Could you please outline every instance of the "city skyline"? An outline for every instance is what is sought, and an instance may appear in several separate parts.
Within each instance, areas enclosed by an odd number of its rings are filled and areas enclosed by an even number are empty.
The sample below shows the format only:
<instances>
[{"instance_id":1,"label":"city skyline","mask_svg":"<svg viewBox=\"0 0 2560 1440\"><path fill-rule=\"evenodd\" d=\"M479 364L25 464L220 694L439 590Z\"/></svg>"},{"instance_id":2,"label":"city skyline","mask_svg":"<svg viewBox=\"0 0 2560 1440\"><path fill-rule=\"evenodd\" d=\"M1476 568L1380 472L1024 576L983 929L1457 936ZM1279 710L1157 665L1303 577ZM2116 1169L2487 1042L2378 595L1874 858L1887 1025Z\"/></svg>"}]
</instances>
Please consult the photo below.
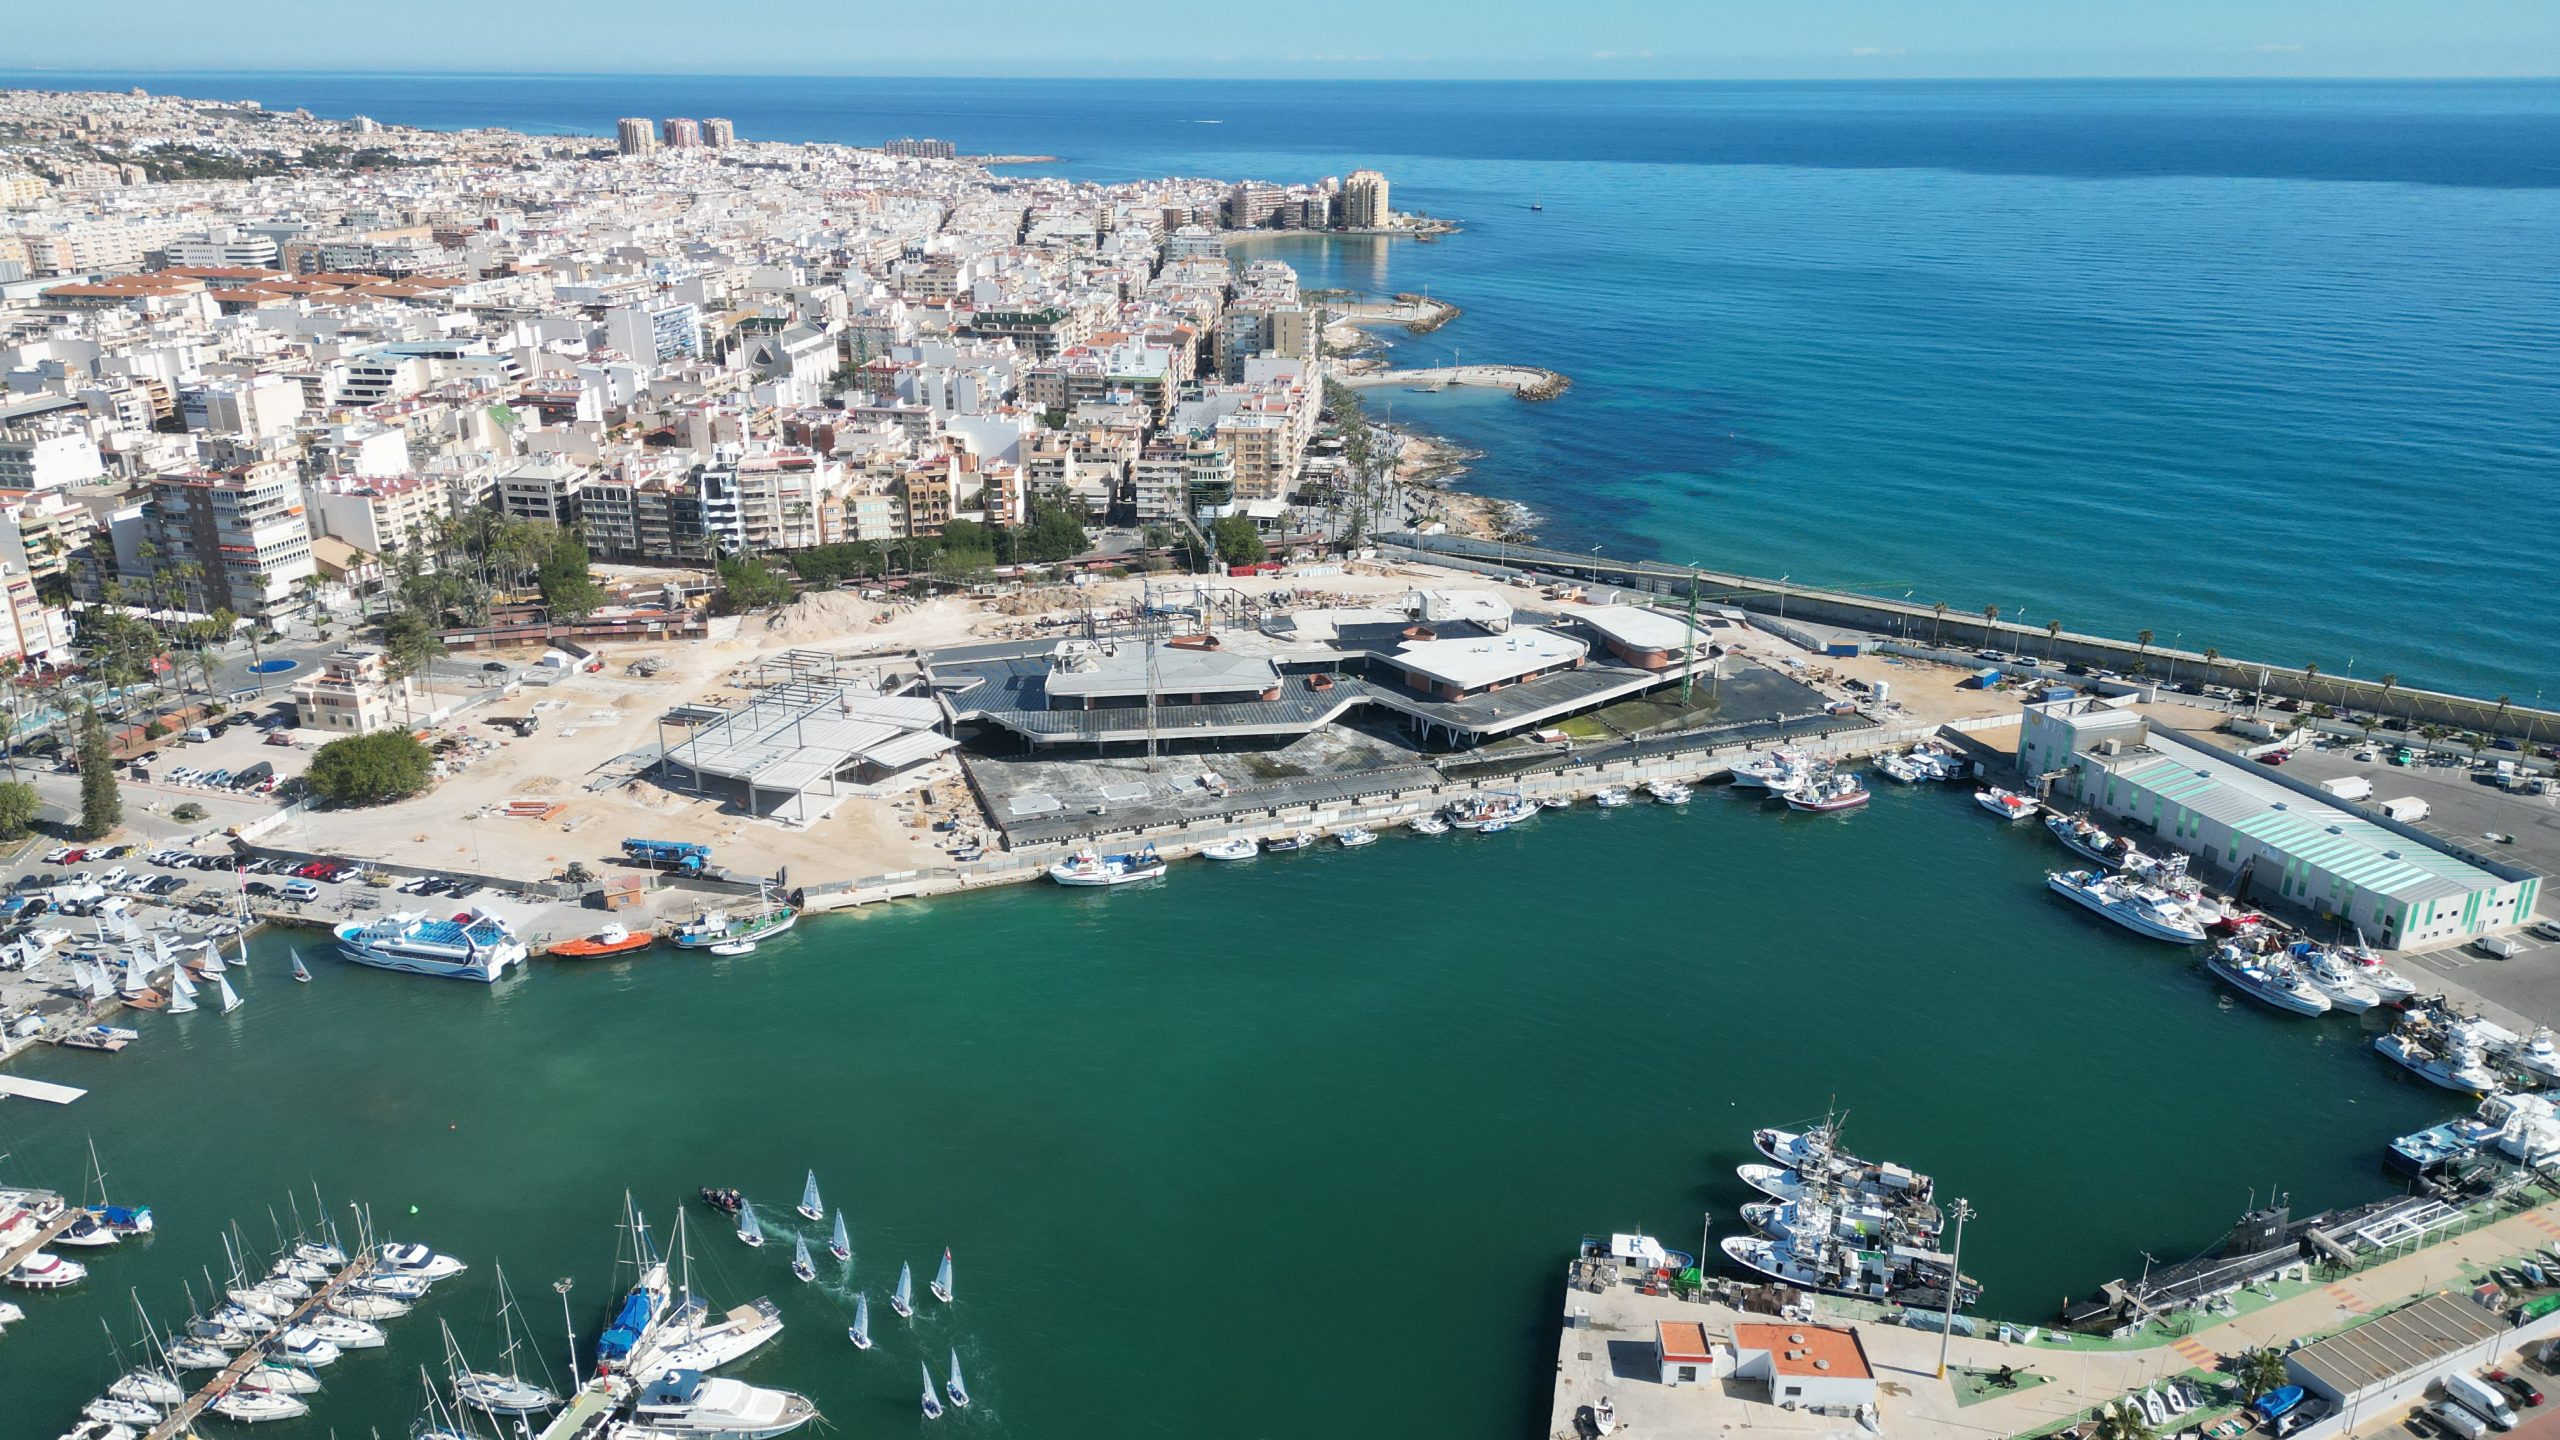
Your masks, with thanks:
<instances>
[{"instance_id":1,"label":"city skyline","mask_svg":"<svg viewBox=\"0 0 2560 1440\"><path fill-rule=\"evenodd\" d=\"M1299 25L1276 31L1250 12L1200 12L1171 27L1143 15L1076 12L995 0L960 50L935 18L888 11L849 26L841 12L800 0L759 8L755 28L702 29L697 8L647 0L612 6L577 0L530 15L508 12L503 44L475 25L351 32L311 0L283 0L255 33L207 33L168 0L122 0L102 6L28 14L13 26L20 72L208 73L226 70L418 73L772 74L770 36L789 33L794 75L1107 78L1150 77L1641 80L1915 78L2541 78L2560 54L2560 7L2500 0L2448 10L2284 0L2241 8L2185 0L2134 9L2010 0L1954 0L1922 10L1865 0L1794 13L1735 3L1623 0L1583 7L1563 26L1552 7L1507 0L1459 6L1434 0L1386 8L1323 0L1298 8Z\"/></svg>"}]
</instances>

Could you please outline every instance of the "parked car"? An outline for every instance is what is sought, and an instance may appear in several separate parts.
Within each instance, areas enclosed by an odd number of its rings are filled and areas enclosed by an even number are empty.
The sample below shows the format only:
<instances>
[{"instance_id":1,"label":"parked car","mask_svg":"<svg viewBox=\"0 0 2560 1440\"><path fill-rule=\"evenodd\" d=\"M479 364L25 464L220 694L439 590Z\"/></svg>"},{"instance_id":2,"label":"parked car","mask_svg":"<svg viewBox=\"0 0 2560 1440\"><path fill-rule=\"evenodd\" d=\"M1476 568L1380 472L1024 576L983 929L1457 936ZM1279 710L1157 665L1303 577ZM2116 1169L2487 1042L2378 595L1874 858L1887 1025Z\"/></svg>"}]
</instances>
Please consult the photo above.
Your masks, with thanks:
<instances>
[{"instance_id":1,"label":"parked car","mask_svg":"<svg viewBox=\"0 0 2560 1440\"><path fill-rule=\"evenodd\" d=\"M2529 1407L2543 1405L2545 1397L2542 1392L2527 1382L2503 1369L2493 1369L2483 1373L2483 1379L2503 1389L2518 1402Z\"/></svg>"},{"instance_id":2,"label":"parked car","mask_svg":"<svg viewBox=\"0 0 2560 1440\"><path fill-rule=\"evenodd\" d=\"M245 893L254 897L273 897L279 893L278 887L263 880L247 881L243 887Z\"/></svg>"},{"instance_id":3,"label":"parked car","mask_svg":"<svg viewBox=\"0 0 2560 1440\"><path fill-rule=\"evenodd\" d=\"M446 892L449 898L464 899L480 892L487 887L476 881L465 881L452 887Z\"/></svg>"},{"instance_id":4,"label":"parked car","mask_svg":"<svg viewBox=\"0 0 2560 1440\"><path fill-rule=\"evenodd\" d=\"M273 746L290 746L295 743L291 734L287 730L278 729L269 731L265 738L263 743Z\"/></svg>"}]
</instances>

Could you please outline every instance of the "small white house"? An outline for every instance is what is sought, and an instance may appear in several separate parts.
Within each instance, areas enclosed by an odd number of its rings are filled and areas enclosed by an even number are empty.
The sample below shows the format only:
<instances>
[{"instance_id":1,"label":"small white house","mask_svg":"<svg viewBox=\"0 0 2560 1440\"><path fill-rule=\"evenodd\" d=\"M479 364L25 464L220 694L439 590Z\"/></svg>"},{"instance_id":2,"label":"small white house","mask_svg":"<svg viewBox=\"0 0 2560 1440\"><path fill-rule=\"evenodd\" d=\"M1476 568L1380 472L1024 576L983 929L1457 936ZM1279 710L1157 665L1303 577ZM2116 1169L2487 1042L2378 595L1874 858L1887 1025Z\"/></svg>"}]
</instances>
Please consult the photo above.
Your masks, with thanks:
<instances>
[{"instance_id":1,"label":"small white house","mask_svg":"<svg viewBox=\"0 0 2560 1440\"><path fill-rule=\"evenodd\" d=\"M1878 1386L1855 1329L1804 1324L1736 1324L1734 1334L1735 1378L1760 1381L1768 1387L1768 1400L1785 1407L1816 1406L1853 1408L1874 1403Z\"/></svg>"},{"instance_id":2,"label":"small white house","mask_svg":"<svg viewBox=\"0 0 2560 1440\"><path fill-rule=\"evenodd\" d=\"M1694 1322L1658 1321L1655 1347L1660 1382L1668 1387L1711 1380L1717 1375L1715 1355L1701 1325Z\"/></svg>"}]
</instances>

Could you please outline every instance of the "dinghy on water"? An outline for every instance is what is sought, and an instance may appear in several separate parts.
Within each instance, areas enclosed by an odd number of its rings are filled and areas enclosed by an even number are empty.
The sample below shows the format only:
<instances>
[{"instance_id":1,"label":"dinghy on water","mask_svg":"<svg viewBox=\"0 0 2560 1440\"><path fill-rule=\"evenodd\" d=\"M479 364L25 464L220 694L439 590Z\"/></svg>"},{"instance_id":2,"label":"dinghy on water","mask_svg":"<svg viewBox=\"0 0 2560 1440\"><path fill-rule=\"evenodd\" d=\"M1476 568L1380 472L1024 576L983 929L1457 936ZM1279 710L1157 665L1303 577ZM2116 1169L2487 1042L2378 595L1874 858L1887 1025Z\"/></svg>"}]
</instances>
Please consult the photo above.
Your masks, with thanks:
<instances>
[{"instance_id":1,"label":"dinghy on water","mask_svg":"<svg viewBox=\"0 0 2560 1440\"><path fill-rule=\"evenodd\" d=\"M928 1367L920 1361L920 1373L923 1379L922 1402L922 1412L925 1419L934 1420L942 1417L944 1409Z\"/></svg>"},{"instance_id":2,"label":"dinghy on water","mask_svg":"<svg viewBox=\"0 0 2560 1440\"><path fill-rule=\"evenodd\" d=\"M840 1210L836 1215L833 1235L829 1244L829 1252L839 1261L849 1262L853 1256L847 1224L843 1214Z\"/></svg>"},{"instance_id":3,"label":"dinghy on water","mask_svg":"<svg viewBox=\"0 0 2560 1440\"><path fill-rule=\"evenodd\" d=\"M761 1248L764 1243L764 1237L760 1224L751 1205L743 1202L738 1212L739 1220L736 1232L739 1240L751 1248Z\"/></svg>"},{"instance_id":4,"label":"dinghy on water","mask_svg":"<svg viewBox=\"0 0 2560 1440\"><path fill-rule=\"evenodd\" d=\"M930 1293L938 1300L946 1304L952 1303L953 1264L951 1251L947 1246L935 1278L929 1285Z\"/></svg>"},{"instance_id":5,"label":"dinghy on water","mask_svg":"<svg viewBox=\"0 0 2560 1440\"><path fill-rule=\"evenodd\" d=\"M902 1318L913 1318L911 1267L903 1261L898 1283L890 1298L890 1305L894 1312Z\"/></svg>"},{"instance_id":6,"label":"dinghy on water","mask_svg":"<svg viewBox=\"0 0 2560 1440\"><path fill-rule=\"evenodd\" d=\"M867 1292L859 1292L857 1296L854 1322L848 1329L849 1340L858 1350L868 1350L873 1346L869 1331L869 1316Z\"/></svg>"},{"instance_id":7,"label":"dinghy on water","mask_svg":"<svg viewBox=\"0 0 2560 1440\"><path fill-rule=\"evenodd\" d=\"M795 1255L791 1265L791 1272L796 1278L805 1283L815 1281L815 1270L805 1237L795 1237Z\"/></svg>"},{"instance_id":8,"label":"dinghy on water","mask_svg":"<svg viewBox=\"0 0 2560 1440\"><path fill-rule=\"evenodd\" d=\"M240 998L229 986L226 977L217 976L216 981L220 1003L220 1013L228 1014L239 1008L242 1003Z\"/></svg>"},{"instance_id":9,"label":"dinghy on water","mask_svg":"<svg viewBox=\"0 0 2560 1440\"><path fill-rule=\"evenodd\" d=\"M797 1208L799 1214L813 1222L823 1222L826 1216L814 1170L808 1172L801 1201Z\"/></svg>"},{"instance_id":10,"label":"dinghy on water","mask_svg":"<svg viewBox=\"0 0 2560 1440\"><path fill-rule=\"evenodd\" d=\"M950 1367L945 1389L950 1405L955 1408L967 1408L970 1401L963 1379L960 1365L955 1347L950 1354Z\"/></svg>"},{"instance_id":11,"label":"dinghy on water","mask_svg":"<svg viewBox=\"0 0 2560 1440\"><path fill-rule=\"evenodd\" d=\"M307 983L313 978L297 951L292 958L291 969L293 977L297 982Z\"/></svg>"},{"instance_id":12,"label":"dinghy on water","mask_svg":"<svg viewBox=\"0 0 2560 1440\"><path fill-rule=\"evenodd\" d=\"M170 1014L191 1013L199 1008L196 998L197 988L189 978L183 966L172 970L170 998L165 1008Z\"/></svg>"}]
</instances>

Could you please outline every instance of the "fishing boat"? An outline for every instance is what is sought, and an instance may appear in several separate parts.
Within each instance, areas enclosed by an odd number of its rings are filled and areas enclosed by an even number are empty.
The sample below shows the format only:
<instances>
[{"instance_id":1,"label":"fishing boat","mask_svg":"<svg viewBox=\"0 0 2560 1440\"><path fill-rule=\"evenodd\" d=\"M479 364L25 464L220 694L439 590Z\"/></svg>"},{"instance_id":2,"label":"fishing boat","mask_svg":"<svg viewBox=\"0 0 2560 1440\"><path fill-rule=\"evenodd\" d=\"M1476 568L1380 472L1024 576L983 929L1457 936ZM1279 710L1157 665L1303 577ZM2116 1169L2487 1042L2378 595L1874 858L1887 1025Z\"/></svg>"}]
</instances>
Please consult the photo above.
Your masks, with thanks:
<instances>
[{"instance_id":1,"label":"fishing boat","mask_svg":"<svg viewBox=\"0 0 2560 1440\"><path fill-rule=\"evenodd\" d=\"M1622 808L1632 803L1632 794L1622 786L1611 785L1603 788L1594 794L1594 803L1600 808Z\"/></svg>"},{"instance_id":2,"label":"fishing boat","mask_svg":"<svg viewBox=\"0 0 2560 1440\"><path fill-rule=\"evenodd\" d=\"M698 1371L674 1370L655 1378L633 1401L632 1424L639 1433L671 1440L764 1440L796 1430L818 1416L810 1400L791 1392L754 1386L738 1380L705 1376Z\"/></svg>"},{"instance_id":3,"label":"fishing boat","mask_svg":"<svg viewBox=\"0 0 2560 1440\"><path fill-rule=\"evenodd\" d=\"M828 1248L832 1256L840 1262L849 1262L852 1258L852 1249L846 1219L840 1210L835 1217L833 1233Z\"/></svg>"},{"instance_id":4,"label":"fishing boat","mask_svg":"<svg viewBox=\"0 0 2560 1440\"><path fill-rule=\"evenodd\" d=\"M2521 1045L2504 1057L2507 1064L2546 1084L2560 1083L2560 1046L2555 1046L2553 1033L2548 1026L2537 1026Z\"/></svg>"},{"instance_id":5,"label":"fishing boat","mask_svg":"<svg viewBox=\"0 0 2560 1440\"><path fill-rule=\"evenodd\" d=\"M1450 832L1451 827L1448 822L1436 816L1426 814L1415 818L1409 822L1406 827L1410 833L1427 837L1444 835Z\"/></svg>"},{"instance_id":6,"label":"fishing boat","mask_svg":"<svg viewBox=\"0 0 2560 1440\"><path fill-rule=\"evenodd\" d=\"M2048 888L2138 934L2168 943L2193 944L2204 942L2205 931L2180 904L2160 892L2118 876L2087 870L2048 873Z\"/></svg>"},{"instance_id":7,"label":"fishing boat","mask_svg":"<svg viewBox=\"0 0 2560 1440\"><path fill-rule=\"evenodd\" d=\"M332 927L342 956L357 963L409 973L492 983L526 960L527 948L500 918L474 910L459 920L430 917L416 911L388 914L369 922L351 921Z\"/></svg>"},{"instance_id":8,"label":"fishing boat","mask_svg":"<svg viewBox=\"0 0 2560 1440\"><path fill-rule=\"evenodd\" d=\"M1335 832L1334 838L1341 848L1357 848L1375 843L1378 838L1374 831L1362 826L1352 825Z\"/></svg>"},{"instance_id":9,"label":"fishing boat","mask_svg":"<svg viewBox=\"0 0 2560 1440\"><path fill-rule=\"evenodd\" d=\"M1997 787L1989 787L1976 792L1974 798L1977 804L1996 817L2011 822L2022 821L2033 817L2041 808L2039 802L2028 796Z\"/></svg>"},{"instance_id":10,"label":"fishing boat","mask_svg":"<svg viewBox=\"0 0 2560 1440\"><path fill-rule=\"evenodd\" d=\"M945 1383L945 1393L952 1408L967 1408L971 1402L963 1380L960 1364L955 1347L950 1351L949 1373Z\"/></svg>"},{"instance_id":11,"label":"fishing boat","mask_svg":"<svg viewBox=\"0 0 2560 1440\"><path fill-rule=\"evenodd\" d=\"M795 1236L795 1254L790 1266L791 1274L804 1283L813 1282L817 1275L805 1237Z\"/></svg>"},{"instance_id":12,"label":"fishing boat","mask_svg":"<svg viewBox=\"0 0 2560 1440\"><path fill-rule=\"evenodd\" d=\"M2382 962L2377 954L2365 945L2359 930L2355 944L2333 947L2341 959L2356 967L2365 983L2373 988L2388 1003L2397 1004L2413 997L2417 992L2417 986L2401 973Z\"/></svg>"},{"instance_id":13,"label":"fishing boat","mask_svg":"<svg viewBox=\"0 0 2560 1440\"><path fill-rule=\"evenodd\" d=\"M2247 996L2271 1007L2302 1015L2326 1014L2333 1006L2328 996L2301 976L2284 956L2254 954L2238 942L2226 942L2214 949L2206 964L2210 970Z\"/></svg>"},{"instance_id":14,"label":"fishing boat","mask_svg":"<svg viewBox=\"0 0 2560 1440\"><path fill-rule=\"evenodd\" d=\"M1687 803L1695 793L1691 786L1672 780L1658 779L1647 782L1644 788L1645 794L1654 802L1667 805L1677 805Z\"/></svg>"},{"instance_id":15,"label":"fishing boat","mask_svg":"<svg viewBox=\"0 0 2560 1440\"><path fill-rule=\"evenodd\" d=\"M1200 852L1204 858L1215 861L1237 861L1257 858L1261 852L1259 843L1250 837L1234 837L1205 847Z\"/></svg>"},{"instance_id":16,"label":"fishing boat","mask_svg":"<svg viewBox=\"0 0 2560 1440\"><path fill-rule=\"evenodd\" d=\"M1310 848L1318 838L1314 831L1301 831L1288 835L1274 837L1263 842L1264 849L1271 853L1283 853Z\"/></svg>"},{"instance_id":17,"label":"fishing boat","mask_svg":"<svg viewBox=\"0 0 2560 1440\"><path fill-rule=\"evenodd\" d=\"M750 1248L761 1248L766 1241L760 1223L751 1205L743 1205L738 1213L737 1238Z\"/></svg>"},{"instance_id":18,"label":"fishing boat","mask_svg":"<svg viewBox=\"0 0 2560 1440\"><path fill-rule=\"evenodd\" d=\"M1468 797L1448 806L1445 818L1455 828L1481 833L1496 827L1507 827L1533 817L1537 812L1536 806L1517 794L1502 793Z\"/></svg>"},{"instance_id":19,"label":"fishing boat","mask_svg":"<svg viewBox=\"0 0 2560 1440\"><path fill-rule=\"evenodd\" d=\"M40 1251L26 1257L4 1275L0 1275L0 1282L15 1288L36 1291L46 1291L68 1288L86 1278L87 1271L84 1265Z\"/></svg>"},{"instance_id":20,"label":"fishing boat","mask_svg":"<svg viewBox=\"0 0 2560 1440\"><path fill-rule=\"evenodd\" d=\"M1872 798L1863 784L1855 775L1834 772L1814 781L1809 781L1778 792L1791 810L1811 813L1834 813L1864 806Z\"/></svg>"},{"instance_id":21,"label":"fishing boat","mask_svg":"<svg viewBox=\"0 0 2560 1440\"><path fill-rule=\"evenodd\" d=\"M2328 948L2305 942L2296 942L2287 952L2300 975L2330 999L2333 1008L2342 1012L2359 1014L2383 1004L2382 996L2360 973L2357 968ZM2555 1069L2551 1078L2560 1078L2560 1069ZM2555 1066L2560 1066L2560 1056L2553 1056Z\"/></svg>"},{"instance_id":22,"label":"fishing boat","mask_svg":"<svg viewBox=\"0 0 2560 1440\"><path fill-rule=\"evenodd\" d=\"M1748 756L1733 763L1729 770L1731 783L1740 789L1774 789L1783 784L1791 784L1800 779L1808 767L1808 758L1800 752L1782 749Z\"/></svg>"},{"instance_id":23,"label":"fishing boat","mask_svg":"<svg viewBox=\"0 0 2560 1440\"><path fill-rule=\"evenodd\" d=\"M302 983L307 983L312 979L311 974L298 953L291 957L291 974L295 981Z\"/></svg>"},{"instance_id":24,"label":"fishing boat","mask_svg":"<svg viewBox=\"0 0 2560 1440\"><path fill-rule=\"evenodd\" d=\"M944 1408L929 1368L920 1361L920 1371L923 1382L921 1401L923 1417L927 1420L937 1420L943 1416Z\"/></svg>"},{"instance_id":25,"label":"fishing boat","mask_svg":"<svg viewBox=\"0 0 2560 1440\"><path fill-rule=\"evenodd\" d=\"M953 1265L952 1252L946 1248L934 1279L929 1283L929 1291L935 1299L946 1304L951 1303L953 1298Z\"/></svg>"},{"instance_id":26,"label":"fishing boat","mask_svg":"<svg viewBox=\"0 0 2560 1440\"><path fill-rule=\"evenodd\" d=\"M2123 868L2140 853L2128 840L2110 834L2096 825L2086 815L2067 815L2059 811L2049 812L2044 823L2049 833L2068 849L2099 866L2109 869Z\"/></svg>"},{"instance_id":27,"label":"fishing boat","mask_svg":"<svg viewBox=\"0 0 2560 1440\"><path fill-rule=\"evenodd\" d=\"M1150 842L1137 851L1106 855L1086 847L1048 867L1048 876L1057 884L1074 887L1106 887L1159 878L1167 872L1167 866Z\"/></svg>"},{"instance_id":28,"label":"fishing boat","mask_svg":"<svg viewBox=\"0 0 2560 1440\"><path fill-rule=\"evenodd\" d=\"M1906 753L1888 752L1875 758L1874 766L1881 773L1900 784L1916 784L1935 776Z\"/></svg>"},{"instance_id":29,"label":"fishing boat","mask_svg":"<svg viewBox=\"0 0 2560 1440\"><path fill-rule=\"evenodd\" d=\"M857 1293L855 1314L853 1323L848 1329L848 1339L859 1350L867 1350L873 1347L869 1331L869 1316L867 1291Z\"/></svg>"},{"instance_id":30,"label":"fishing boat","mask_svg":"<svg viewBox=\"0 0 2560 1440\"><path fill-rule=\"evenodd\" d=\"M796 1209L798 1214L813 1222L823 1222L826 1214L813 1168L807 1172L803 1195Z\"/></svg>"},{"instance_id":31,"label":"fishing boat","mask_svg":"<svg viewBox=\"0 0 2560 1440\"><path fill-rule=\"evenodd\" d=\"M1801 1171L1821 1168L1832 1161L1840 1119L1827 1116L1823 1121L1800 1132L1767 1126L1752 1131L1753 1147L1771 1161L1783 1167Z\"/></svg>"},{"instance_id":32,"label":"fishing boat","mask_svg":"<svg viewBox=\"0 0 2560 1440\"><path fill-rule=\"evenodd\" d=\"M757 911L737 916L723 909L705 910L693 920L677 927L668 938L679 948L715 949L722 944L762 941L786 933L795 927L799 913L791 906L774 902L768 884L759 882Z\"/></svg>"},{"instance_id":33,"label":"fishing boat","mask_svg":"<svg viewBox=\"0 0 2560 1440\"><path fill-rule=\"evenodd\" d=\"M902 1318L913 1318L911 1266L902 1261L898 1283L890 1298L892 1311Z\"/></svg>"},{"instance_id":34,"label":"fishing boat","mask_svg":"<svg viewBox=\"0 0 2560 1440\"><path fill-rule=\"evenodd\" d=\"M2476 1048L2454 1045L2439 1046L2406 1026L2376 1038L2373 1046L2385 1056L2433 1084L2451 1090L2473 1094L2489 1094L2501 1088L2499 1079Z\"/></svg>"},{"instance_id":35,"label":"fishing boat","mask_svg":"<svg viewBox=\"0 0 2560 1440\"><path fill-rule=\"evenodd\" d=\"M636 933L617 923L608 925L593 933L552 944L545 952L550 957L568 959L597 958L631 953L648 948L656 943L655 934L647 932Z\"/></svg>"},{"instance_id":36,"label":"fishing boat","mask_svg":"<svg viewBox=\"0 0 2560 1440\"><path fill-rule=\"evenodd\" d=\"M1852 1297L1914 1305L1945 1303L1950 1275L1946 1256L1899 1246L1890 1251L1858 1249L1829 1239L1801 1241L1735 1234L1719 1242L1724 1256L1735 1264L1799 1288ZM1955 1281L1955 1302L1962 1307L1979 1298L1979 1285L1961 1277Z\"/></svg>"}]
</instances>

